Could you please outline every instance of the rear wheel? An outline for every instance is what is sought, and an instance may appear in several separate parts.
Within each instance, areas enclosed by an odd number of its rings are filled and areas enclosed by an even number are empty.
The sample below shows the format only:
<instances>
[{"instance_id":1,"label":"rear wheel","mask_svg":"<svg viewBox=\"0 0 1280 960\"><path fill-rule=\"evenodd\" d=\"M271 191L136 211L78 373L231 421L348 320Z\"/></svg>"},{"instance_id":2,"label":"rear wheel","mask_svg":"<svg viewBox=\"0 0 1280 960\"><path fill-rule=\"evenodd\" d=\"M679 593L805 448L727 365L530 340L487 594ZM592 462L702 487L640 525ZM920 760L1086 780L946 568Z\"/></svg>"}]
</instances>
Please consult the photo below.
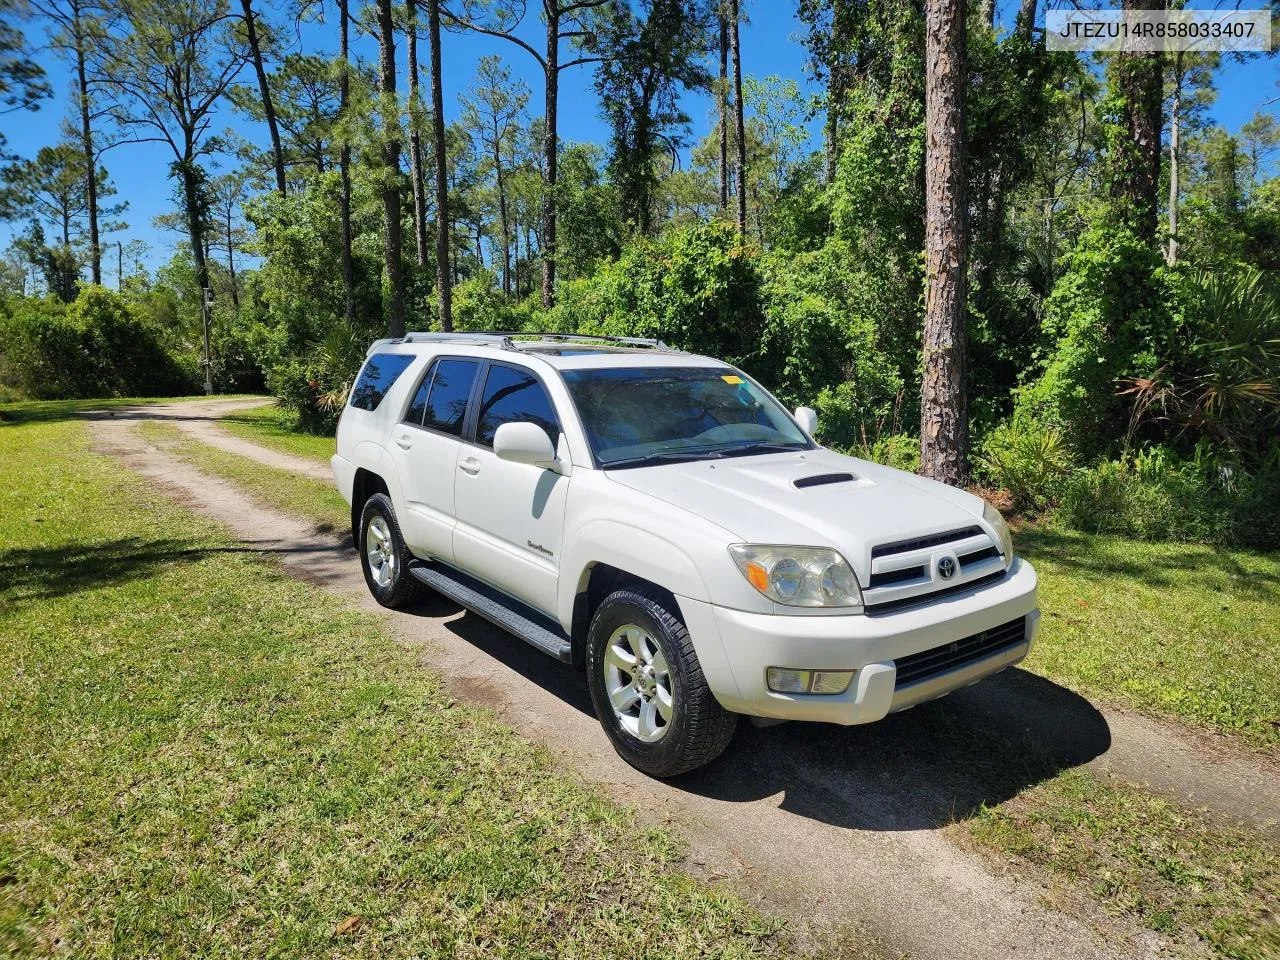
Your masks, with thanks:
<instances>
[{"instance_id":1,"label":"rear wheel","mask_svg":"<svg viewBox=\"0 0 1280 960\"><path fill-rule=\"evenodd\" d=\"M369 497L362 510L360 523L358 548L366 583L378 603L389 608L401 608L421 598L425 588L409 571L409 563L413 558L404 543L390 499L384 494L378 493Z\"/></svg>"},{"instance_id":2,"label":"rear wheel","mask_svg":"<svg viewBox=\"0 0 1280 960\"><path fill-rule=\"evenodd\" d=\"M676 776L712 761L727 747L736 726L736 715L724 710L708 688L685 626L667 607L669 600L652 588L637 587L618 590L604 599L593 618L588 638L587 665L590 690L596 713L619 755L636 768L655 777Z\"/></svg>"}]
</instances>

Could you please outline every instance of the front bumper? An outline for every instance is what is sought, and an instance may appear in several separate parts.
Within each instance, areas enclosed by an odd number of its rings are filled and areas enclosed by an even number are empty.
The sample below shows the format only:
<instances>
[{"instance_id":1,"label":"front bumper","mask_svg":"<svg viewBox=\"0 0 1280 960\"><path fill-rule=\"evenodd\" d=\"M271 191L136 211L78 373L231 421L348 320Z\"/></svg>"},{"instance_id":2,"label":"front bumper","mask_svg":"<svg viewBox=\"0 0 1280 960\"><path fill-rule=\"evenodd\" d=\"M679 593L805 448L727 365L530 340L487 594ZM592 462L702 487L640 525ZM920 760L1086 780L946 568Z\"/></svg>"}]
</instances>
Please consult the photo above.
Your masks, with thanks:
<instances>
[{"instance_id":1,"label":"front bumper","mask_svg":"<svg viewBox=\"0 0 1280 960\"><path fill-rule=\"evenodd\" d=\"M726 709L747 715L788 720L807 720L850 725L876 721L891 713L946 694L1022 660L1030 650L1039 626L1036 574L1029 564L1017 558L1003 579L910 608L879 615L823 616L753 614L679 597L679 605L712 692ZM1022 637L993 651L898 688L895 660L971 638L1022 617ZM803 669L854 670L852 682L842 695L777 694L766 687L765 673L769 666Z\"/></svg>"}]
</instances>

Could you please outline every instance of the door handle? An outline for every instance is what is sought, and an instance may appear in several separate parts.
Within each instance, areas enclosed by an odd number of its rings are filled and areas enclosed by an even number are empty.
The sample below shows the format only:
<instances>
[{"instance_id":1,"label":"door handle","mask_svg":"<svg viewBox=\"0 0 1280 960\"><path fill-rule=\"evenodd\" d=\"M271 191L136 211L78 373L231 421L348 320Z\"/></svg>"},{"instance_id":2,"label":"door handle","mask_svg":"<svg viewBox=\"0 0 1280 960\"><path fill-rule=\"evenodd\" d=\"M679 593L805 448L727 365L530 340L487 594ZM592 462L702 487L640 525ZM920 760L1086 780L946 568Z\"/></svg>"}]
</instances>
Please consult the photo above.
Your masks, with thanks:
<instances>
[{"instance_id":1,"label":"door handle","mask_svg":"<svg viewBox=\"0 0 1280 960\"><path fill-rule=\"evenodd\" d=\"M396 439L396 443L401 449L408 450L413 446L413 442L412 438L406 435L402 435Z\"/></svg>"},{"instance_id":2,"label":"door handle","mask_svg":"<svg viewBox=\"0 0 1280 960\"><path fill-rule=\"evenodd\" d=\"M473 458L469 458L460 461L458 465L460 469L469 474L474 475L478 474L480 467L479 461Z\"/></svg>"}]
</instances>

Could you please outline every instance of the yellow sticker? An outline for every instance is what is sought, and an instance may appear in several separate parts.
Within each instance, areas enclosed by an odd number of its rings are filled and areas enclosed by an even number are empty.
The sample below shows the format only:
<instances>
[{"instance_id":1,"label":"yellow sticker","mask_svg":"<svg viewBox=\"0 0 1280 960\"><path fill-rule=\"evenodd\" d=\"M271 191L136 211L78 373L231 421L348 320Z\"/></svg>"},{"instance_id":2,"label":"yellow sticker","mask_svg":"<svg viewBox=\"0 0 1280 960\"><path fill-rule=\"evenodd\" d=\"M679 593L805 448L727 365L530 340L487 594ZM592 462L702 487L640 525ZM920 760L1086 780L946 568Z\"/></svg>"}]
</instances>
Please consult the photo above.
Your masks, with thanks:
<instances>
[{"instance_id":1,"label":"yellow sticker","mask_svg":"<svg viewBox=\"0 0 1280 960\"><path fill-rule=\"evenodd\" d=\"M736 385L741 384L745 381L740 377L735 375L725 375L721 377L725 383Z\"/></svg>"}]
</instances>

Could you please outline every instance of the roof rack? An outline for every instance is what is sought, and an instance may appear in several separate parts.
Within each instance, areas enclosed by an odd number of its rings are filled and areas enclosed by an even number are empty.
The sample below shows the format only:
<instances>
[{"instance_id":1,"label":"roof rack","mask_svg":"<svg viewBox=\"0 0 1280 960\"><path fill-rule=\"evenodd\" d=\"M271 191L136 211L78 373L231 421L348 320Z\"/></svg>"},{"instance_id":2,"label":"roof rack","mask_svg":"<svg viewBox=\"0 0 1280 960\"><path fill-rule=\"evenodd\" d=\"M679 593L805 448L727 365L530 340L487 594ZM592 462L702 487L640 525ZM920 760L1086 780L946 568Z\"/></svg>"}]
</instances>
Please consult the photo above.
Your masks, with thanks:
<instances>
[{"instance_id":1,"label":"roof rack","mask_svg":"<svg viewBox=\"0 0 1280 960\"><path fill-rule=\"evenodd\" d=\"M405 343L445 343L493 346L503 349L513 350L530 343L544 343L597 342L625 346L646 347L658 350L668 351L673 350L659 338L650 338L553 332L501 331L468 331L430 332L410 332L400 338L379 339L370 345L369 352L386 345Z\"/></svg>"}]
</instances>

